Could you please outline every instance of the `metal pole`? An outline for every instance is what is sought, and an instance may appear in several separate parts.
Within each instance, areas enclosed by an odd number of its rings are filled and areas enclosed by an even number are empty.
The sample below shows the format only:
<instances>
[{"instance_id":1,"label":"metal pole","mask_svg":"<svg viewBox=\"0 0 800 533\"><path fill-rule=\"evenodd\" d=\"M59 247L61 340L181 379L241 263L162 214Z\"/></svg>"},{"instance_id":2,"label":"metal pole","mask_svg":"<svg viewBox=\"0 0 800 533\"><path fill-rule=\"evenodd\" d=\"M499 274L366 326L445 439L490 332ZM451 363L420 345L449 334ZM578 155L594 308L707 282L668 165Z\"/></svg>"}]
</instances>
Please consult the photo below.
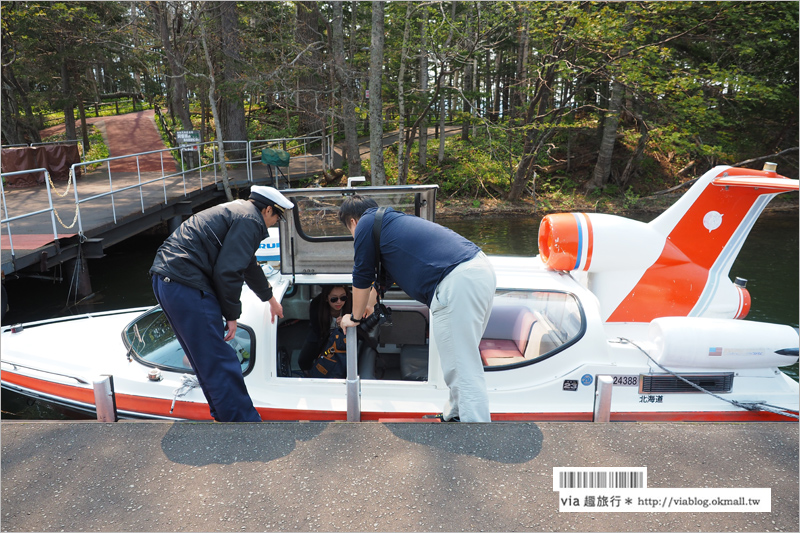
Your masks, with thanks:
<instances>
[{"instance_id":1,"label":"metal pole","mask_svg":"<svg viewBox=\"0 0 800 533\"><path fill-rule=\"evenodd\" d=\"M596 380L596 389L593 422L610 422L611 403L613 387L613 379L609 376L598 376Z\"/></svg>"},{"instance_id":2,"label":"metal pole","mask_svg":"<svg viewBox=\"0 0 800 533\"><path fill-rule=\"evenodd\" d=\"M360 385L360 378L357 371L357 335L355 327L347 327L346 332L347 378L346 381L347 405L347 422L359 422L361 418ZM351 342L347 342L348 338Z\"/></svg>"},{"instance_id":3,"label":"metal pole","mask_svg":"<svg viewBox=\"0 0 800 533\"><path fill-rule=\"evenodd\" d=\"M93 385L96 407L98 421L105 422L116 422L118 419L116 410L115 397L113 389L113 377L109 375L103 375L94 380Z\"/></svg>"}]
</instances>

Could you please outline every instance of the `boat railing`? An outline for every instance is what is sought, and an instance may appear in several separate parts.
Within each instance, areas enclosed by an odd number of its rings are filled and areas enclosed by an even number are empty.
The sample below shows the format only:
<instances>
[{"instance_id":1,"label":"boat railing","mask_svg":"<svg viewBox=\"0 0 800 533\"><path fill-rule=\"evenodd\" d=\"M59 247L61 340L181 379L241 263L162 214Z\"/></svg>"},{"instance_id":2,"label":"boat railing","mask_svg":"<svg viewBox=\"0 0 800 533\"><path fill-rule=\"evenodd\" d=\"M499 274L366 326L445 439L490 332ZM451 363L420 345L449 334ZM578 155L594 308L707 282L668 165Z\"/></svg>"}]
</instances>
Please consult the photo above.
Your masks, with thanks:
<instances>
[{"instance_id":1,"label":"boat railing","mask_svg":"<svg viewBox=\"0 0 800 533\"><path fill-rule=\"evenodd\" d=\"M14 362L7 361L3 360L0 363L11 366L16 370L20 368L46 374L53 375L77 381L77 382L81 384L88 385L92 382L86 378L82 378L80 377L62 373L55 372L21 364Z\"/></svg>"},{"instance_id":2,"label":"boat railing","mask_svg":"<svg viewBox=\"0 0 800 533\"><path fill-rule=\"evenodd\" d=\"M0 194L2 195L3 211L3 217L0 221L0 227L5 226L9 242L9 248L13 261L15 257L15 251L13 243L13 238L11 230L11 222L43 214L49 213L50 215L54 241L58 239L58 232L56 224L56 219L52 196L50 173L44 168L37 168L30 170L24 170L5 173L2 173L0 181ZM4 184L6 178L25 174L38 173L43 171L45 178L45 182L49 207L45 209L41 209L25 213L12 217L9 216L7 199Z\"/></svg>"}]
</instances>

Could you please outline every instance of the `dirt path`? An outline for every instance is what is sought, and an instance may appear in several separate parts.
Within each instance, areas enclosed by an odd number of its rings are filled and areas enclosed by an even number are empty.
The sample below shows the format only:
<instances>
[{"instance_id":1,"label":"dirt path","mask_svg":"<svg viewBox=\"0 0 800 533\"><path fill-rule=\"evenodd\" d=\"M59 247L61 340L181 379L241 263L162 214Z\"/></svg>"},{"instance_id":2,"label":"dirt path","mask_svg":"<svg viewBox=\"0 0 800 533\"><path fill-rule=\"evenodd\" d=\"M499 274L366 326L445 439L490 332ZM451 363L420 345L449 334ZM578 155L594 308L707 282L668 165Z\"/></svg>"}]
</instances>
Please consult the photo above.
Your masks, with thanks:
<instances>
[{"instance_id":1,"label":"dirt path","mask_svg":"<svg viewBox=\"0 0 800 533\"><path fill-rule=\"evenodd\" d=\"M103 132L104 139L109 149L110 157L115 157L166 149L154 122L154 113L153 109L116 116L86 118L87 122L98 126ZM161 154L150 154L139 157L139 171L162 171ZM137 162L135 158L126 158L121 160L112 162L112 172L137 172ZM63 124L46 129L40 132L43 137L63 132L65 128ZM167 163L174 165L173 159L164 153L165 170L174 170L174 168L166 167Z\"/></svg>"}]
</instances>

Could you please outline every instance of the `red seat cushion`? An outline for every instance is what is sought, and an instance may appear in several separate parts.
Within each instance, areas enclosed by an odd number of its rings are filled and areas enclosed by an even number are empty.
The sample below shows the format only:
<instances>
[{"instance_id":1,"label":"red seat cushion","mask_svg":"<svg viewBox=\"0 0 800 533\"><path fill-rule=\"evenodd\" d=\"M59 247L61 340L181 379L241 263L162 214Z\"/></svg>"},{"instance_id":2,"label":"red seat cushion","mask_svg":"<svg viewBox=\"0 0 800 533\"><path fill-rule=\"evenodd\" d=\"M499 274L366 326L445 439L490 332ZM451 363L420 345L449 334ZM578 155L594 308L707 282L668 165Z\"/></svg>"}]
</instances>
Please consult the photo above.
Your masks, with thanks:
<instances>
[{"instance_id":1,"label":"red seat cushion","mask_svg":"<svg viewBox=\"0 0 800 533\"><path fill-rule=\"evenodd\" d=\"M503 358L518 357L522 355L519 350L515 341L498 339L482 339L479 345L479 347L484 365L488 364L487 360L494 358Z\"/></svg>"}]
</instances>

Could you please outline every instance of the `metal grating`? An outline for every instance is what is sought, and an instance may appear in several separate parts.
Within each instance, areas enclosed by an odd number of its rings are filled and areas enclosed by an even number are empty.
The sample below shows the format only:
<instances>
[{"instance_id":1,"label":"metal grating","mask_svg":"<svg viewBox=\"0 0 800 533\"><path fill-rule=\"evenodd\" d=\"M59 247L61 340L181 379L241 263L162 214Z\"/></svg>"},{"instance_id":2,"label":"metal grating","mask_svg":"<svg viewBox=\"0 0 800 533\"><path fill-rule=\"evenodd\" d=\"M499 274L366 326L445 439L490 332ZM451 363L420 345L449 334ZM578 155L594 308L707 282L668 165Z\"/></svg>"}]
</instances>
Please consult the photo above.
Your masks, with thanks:
<instances>
[{"instance_id":1,"label":"metal grating","mask_svg":"<svg viewBox=\"0 0 800 533\"><path fill-rule=\"evenodd\" d=\"M664 393L698 393L702 392L674 376L669 374L663 374L659 375L641 375L639 394ZM697 385L710 392L730 392L733 385L734 373L697 374L678 374L683 378Z\"/></svg>"}]
</instances>

